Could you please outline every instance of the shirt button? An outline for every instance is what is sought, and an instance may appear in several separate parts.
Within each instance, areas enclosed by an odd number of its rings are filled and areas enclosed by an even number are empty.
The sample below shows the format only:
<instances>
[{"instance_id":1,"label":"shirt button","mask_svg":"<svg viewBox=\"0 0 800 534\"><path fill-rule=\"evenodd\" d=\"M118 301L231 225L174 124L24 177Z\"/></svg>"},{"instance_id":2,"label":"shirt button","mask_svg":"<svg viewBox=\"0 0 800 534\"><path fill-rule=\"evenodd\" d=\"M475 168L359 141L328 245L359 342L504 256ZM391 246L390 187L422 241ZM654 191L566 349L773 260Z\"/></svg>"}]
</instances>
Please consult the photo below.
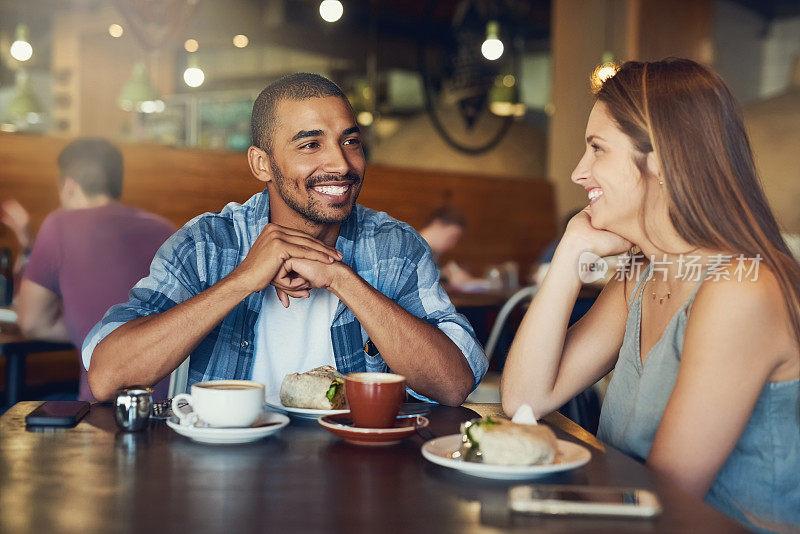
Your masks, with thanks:
<instances>
[{"instance_id":1,"label":"shirt button","mask_svg":"<svg viewBox=\"0 0 800 534\"><path fill-rule=\"evenodd\" d=\"M243 348L245 348L249 346L249 342L245 340L246 341L242 341L240 346Z\"/></svg>"}]
</instances>

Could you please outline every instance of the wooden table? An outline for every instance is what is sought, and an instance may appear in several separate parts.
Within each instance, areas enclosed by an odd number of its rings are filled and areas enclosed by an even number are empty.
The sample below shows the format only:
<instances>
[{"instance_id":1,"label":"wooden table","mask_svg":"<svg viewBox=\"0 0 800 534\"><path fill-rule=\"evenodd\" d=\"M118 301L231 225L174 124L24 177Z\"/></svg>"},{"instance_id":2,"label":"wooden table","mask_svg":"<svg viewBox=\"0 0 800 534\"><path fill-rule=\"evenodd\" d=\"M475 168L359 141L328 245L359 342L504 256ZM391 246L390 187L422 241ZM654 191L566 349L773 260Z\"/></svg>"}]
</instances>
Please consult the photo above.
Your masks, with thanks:
<instances>
[{"instance_id":1,"label":"wooden table","mask_svg":"<svg viewBox=\"0 0 800 534\"><path fill-rule=\"evenodd\" d=\"M670 484L654 478L646 468L613 449L604 450L601 444L560 416L546 418L560 437L583 443L592 451L592 462L577 470L540 481L551 483L637 486L654 489L663 501L664 515L654 520L539 518L508 513L507 491L513 483L472 478L425 461L419 450L423 440L417 436L393 447L369 448L349 445L328 433L314 421L294 421L278 434L256 443L240 445L202 445L177 435L163 423L155 423L141 433L117 432L110 406L94 405L86 419L73 429L31 432L24 429L24 415L37 406L37 402L20 402L0 418L0 532L28 533L227 532L413 533L442 532L472 533L489 532L745 532L736 523ZM430 429L436 437L456 432L460 422L476 415L470 409L439 407L432 412ZM488 411L498 411L497 405L488 405Z\"/></svg>"},{"instance_id":2,"label":"wooden table","mask_svg":"<svg viewBox=\"0 0 800 534\"><path fill-rule=\"evenodd\" d=\"M25 382L26 358L28 354L35 353L71 350L75 347L70 343L53 342L29 339L21 334L16 324L12 323L0 323L0 355L5 356L5 380L6 406L10 407L19 401Z\"/></svg>"}]
</instances>

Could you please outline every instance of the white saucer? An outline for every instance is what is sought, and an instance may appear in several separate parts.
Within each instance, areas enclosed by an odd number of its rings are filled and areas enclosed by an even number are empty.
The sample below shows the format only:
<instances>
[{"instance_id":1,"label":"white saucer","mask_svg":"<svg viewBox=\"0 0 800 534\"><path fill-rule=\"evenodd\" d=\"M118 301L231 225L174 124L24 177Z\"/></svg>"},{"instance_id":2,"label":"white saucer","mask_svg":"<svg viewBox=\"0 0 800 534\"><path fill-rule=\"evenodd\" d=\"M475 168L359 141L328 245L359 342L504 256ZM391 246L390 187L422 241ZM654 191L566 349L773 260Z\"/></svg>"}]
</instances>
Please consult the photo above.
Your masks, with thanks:
<instances>
[{"instance_id":1,"label":"white saucer","mask_svg":"<svg viewBox=\"0 0 800 534\"><path fill-rule=\"evenodd\" d=\"M253 424L278 423L268 426L227 428L181 425L174 416L166 420L168 426L178 433L197 442L213 444L232 444L253 442L273 434L289 424L290 420L286 415L270 412L264 412L258 421Z\"/></svg>"},{"instance_id":2,"label":"white saucer","mask_svg":"<svg viewBox=\"0 0 800 534\"><path fill-rule=\"evenodd\" d=\"M350 409L328 410L288 407L282 405L279 395L271 395L266 398L266 405L272 408L286 412L293 416L304 419L317 419L324 416L341 414L349 412Z\"/></svg>"},{"instance_id":3,"label":"white saucer","mask_svg":"<svg viewBox=\"0 0 800 534\"><path fill-rule=\"evenodd\" d=\"M591 458L591 453L585 447L566 440L557 440L558 447L555 459L552 464L521 466L508 466L479 463L465 461L461 458L452 458L453 453L459 450L462 442L460 434L453 434L431 440L425 443L421 450L424 457L435 464L454 469L468 475L486 478L506 480L522 480L540 477L559 472L575 469L588 463Z\"/></svg>"}]
</instances>

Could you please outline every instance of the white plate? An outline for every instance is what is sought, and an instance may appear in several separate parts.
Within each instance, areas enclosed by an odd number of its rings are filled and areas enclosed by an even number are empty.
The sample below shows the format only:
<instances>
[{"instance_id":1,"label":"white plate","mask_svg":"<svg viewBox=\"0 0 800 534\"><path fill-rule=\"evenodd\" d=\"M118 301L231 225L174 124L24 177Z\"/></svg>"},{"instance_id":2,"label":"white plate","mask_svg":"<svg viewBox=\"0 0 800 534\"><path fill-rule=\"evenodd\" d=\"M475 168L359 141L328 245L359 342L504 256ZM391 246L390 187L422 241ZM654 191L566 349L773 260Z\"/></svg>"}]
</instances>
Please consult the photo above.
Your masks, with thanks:
<instances>
[{"instance_id":1,"label":"white plate","mask_svg":"<svg viewBox=\"0 0 800 534\"><path fill-rule=\"evenodd\" d=\"M207 427L182 425L171 418L167 419L167 425L179 434L201 443L218 444L232 444L253 442L273 434L289 424L290 420L286 415L270 412L264 412L258 422L263 423L277 423L279 424L263 427L229 428Z\"/></svg>"},{"instance_id":2,"label":"white plate","mask_svg":"<svg viewBox=\"0 0 800 534\"><path fill-rule=\"evenodd\" d=\"M282 405L279 395L271 395L266 398L266 406L286 412L296 417L306 419L316 419L328 415L335 415L349 412L349 409L331 410L326 410L302 408L288 407Z\"/></svg>"},{"instance_id":3,"label":"white plate","mask_svg":"<svg viewBox=\"0 0 800 534\"><path fill-rule=\"evenodd\" d=\"M0 308L0 322L16 323L18 318L17 313L13 309L7 308Z\"/></svg>"},{"instance_id":4,"label":"white plate","mask_svg":"<svg viewBox=\"0 0 800 534\"><path fill-rule=\"evenodd\" d=\"M558 450L553 464L524 466L507 466L468 462L461 458L453 459L452 454L460 449L461 441L461 434L453 434L431 440L425 443L422 448L422 454L428 460L436 464L457 470L465 474L478 477L507 480L522 480L544 476L554 473L574 469L588 463L591 458L591 452L582 446L565 440L557 440Z\"/></svg>"}]
</instances>

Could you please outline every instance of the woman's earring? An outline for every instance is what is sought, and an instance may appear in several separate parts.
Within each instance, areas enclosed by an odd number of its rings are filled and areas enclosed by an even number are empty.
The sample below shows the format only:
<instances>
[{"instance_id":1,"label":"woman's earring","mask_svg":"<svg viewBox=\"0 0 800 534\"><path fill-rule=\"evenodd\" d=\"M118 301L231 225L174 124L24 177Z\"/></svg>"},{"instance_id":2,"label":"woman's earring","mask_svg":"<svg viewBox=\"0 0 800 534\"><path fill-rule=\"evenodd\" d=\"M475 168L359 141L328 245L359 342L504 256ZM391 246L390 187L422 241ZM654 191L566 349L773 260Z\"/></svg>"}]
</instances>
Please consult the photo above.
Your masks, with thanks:
<instances>
[{"instance_id":1,"label":"woman's earring","mask_svg":"<svg viewBox=\"0 0 800 534\"><path fill-rule=\"evenodd\" d=\"M663 180L659 179L659 182L658 180L659 185L663 186L664 184Z\"/></svg>"}]
</instances>

